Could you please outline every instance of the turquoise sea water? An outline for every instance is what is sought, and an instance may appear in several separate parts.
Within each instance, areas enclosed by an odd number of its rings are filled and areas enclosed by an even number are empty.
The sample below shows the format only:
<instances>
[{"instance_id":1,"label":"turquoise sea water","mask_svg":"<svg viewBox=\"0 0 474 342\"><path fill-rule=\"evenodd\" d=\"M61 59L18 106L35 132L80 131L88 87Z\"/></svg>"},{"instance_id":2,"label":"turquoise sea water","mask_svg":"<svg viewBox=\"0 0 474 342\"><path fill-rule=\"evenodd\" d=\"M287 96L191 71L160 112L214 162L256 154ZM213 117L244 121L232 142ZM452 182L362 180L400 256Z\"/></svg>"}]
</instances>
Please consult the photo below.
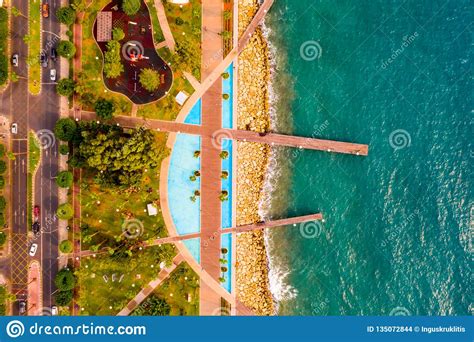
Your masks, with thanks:
<instances>
[{"instance_id":1,"label":"turquoise sea water","mask_svg":"<svg viewBox=\"0 0 474 342\"><path fill-rule=\"evenodd\" d=\"M438 1L352 0L277 0L266 23L271 31L270 38L277 51L274 83L277 129L304 136L370 144L369 157L346 156L313 151L278 150L278 175L274 176L272 207L265 209L268 217L281 217L323 212L325 223L273 230L268 235L271 264L272 290L279 303L279 313L294 315L377 315L400 314L425 315L454 315L469 314L473 312L472 253L469 249L469 229L472 189L473 130L472 99L472 11L467 0Z\"/></svg>"}]
</instances>

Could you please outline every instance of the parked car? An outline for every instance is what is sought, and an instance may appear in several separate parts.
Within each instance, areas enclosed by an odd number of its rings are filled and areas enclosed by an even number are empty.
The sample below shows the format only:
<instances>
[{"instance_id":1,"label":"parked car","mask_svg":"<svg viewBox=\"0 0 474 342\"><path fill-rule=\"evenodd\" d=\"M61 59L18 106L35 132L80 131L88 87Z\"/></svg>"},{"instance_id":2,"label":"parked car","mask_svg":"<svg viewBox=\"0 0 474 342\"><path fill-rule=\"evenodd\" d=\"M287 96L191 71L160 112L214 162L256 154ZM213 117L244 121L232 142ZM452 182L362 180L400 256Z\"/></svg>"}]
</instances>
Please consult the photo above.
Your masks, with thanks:
<instances>
[{"instance_id":1,"label":"parked car","mask_svg":"<svg viewBox=\"0 0 474 342\"><path fill-rule=\"evenodd\" d=\"M51 309L51 315L54 316L58 315L58 307L56 306L52 306Z\"/></svg>"},{"instance_id":2,"label":"parked car","mask_svg":"<svg viewBox=\"0 0 474 342\"><path fill-rule=\"evenodd\" d=\"M38 221L34 221L36 222L33 222L32 226L32 230L35 235L38 235L40 232L40 228L41 230L40 222Z\"/></svg>"},{"instance_id":3,"label":"parked car","mask_svg":"<svg viewBox=\"0 0 474 342\"><path fill-rule=\"evenodd\" d=\"M26 302L24 300L20 300L19 303L19 312L21 315L26 313Z\"/></svg>"},{"instance_id":4,"label":"parked car","mask_svg":"<svg viewBox=\"0 0 474 342\"><path fill-rule=\"evenodd\" d=\"M57 51L53 46L51 49L51 59L54 61L58 60L57 59Z\"/></svg>"},{"instance_id":5,"label":"parked car","mask_svg":"<svg viewBox=\"0 0 474 342\"><path fill-rule=\"evenodd\" d=\"M18 127L17 123L12 123L11 128L11 133L13 134L17 134L18 132Z\"/></svg>"},{"instance_id":6,"label":"parked car","mask_svg":"<svg viewBox=\"0 0 474 342\"><path fill-rule=\"evenodd\" d=\"M51 81L54 81L52 82L56 81L56 69L51 69L50 72L50 77Z\"/></svg>"},{"instance_id":7,"label":"parked car","mask_svg":"<svg viewBox=\"0 0 474 342\"><path fill-rule=\"evenodd\" d=\"M42 67L47 67L48 65L48 58L47 54L43 51L42 53L41 51L40 58L40 63Z\"/></svg>"},{"instance_id":8,"label":"parked car","mask_svg":"<svg viewBox=\"0 0 474 342\"><path fill-rule=\"evenodd\" d=\"M38 248L38 244L34 243L33 243L30 248L29 253L30 256L33 257L35 256Z\"/></svg>"},{"instance_id":9,"label":"parked car","mask_svg":"<svg viewBox=\"0 0 474 342\"><path fill-rule=\"evenodd\" d=\"M12 65L16 67L20 66L19 65L19 55L16 53L12 55Z\"/></svg>"},{"instance_id":10,"label":"parked car","mask_svg":"<svg viewBox=\"0 0 474 342\"><path fill-rule=\"evenodd\" d=\"M44 18L48 18L49 16L49 4L47 3L43 3L42 8L42 15Z\"/></svg>"},{"instance_id":11,"label":"parked car","mask_svg":"<svg viewBox=\"0 0 474 342\"><path fill-rule=\"evenodd\" d=\"M35 205L33 210L33 214L36 221L39 218L40 214L40 207L39 205Z\"/></svg>"}]
</instances>

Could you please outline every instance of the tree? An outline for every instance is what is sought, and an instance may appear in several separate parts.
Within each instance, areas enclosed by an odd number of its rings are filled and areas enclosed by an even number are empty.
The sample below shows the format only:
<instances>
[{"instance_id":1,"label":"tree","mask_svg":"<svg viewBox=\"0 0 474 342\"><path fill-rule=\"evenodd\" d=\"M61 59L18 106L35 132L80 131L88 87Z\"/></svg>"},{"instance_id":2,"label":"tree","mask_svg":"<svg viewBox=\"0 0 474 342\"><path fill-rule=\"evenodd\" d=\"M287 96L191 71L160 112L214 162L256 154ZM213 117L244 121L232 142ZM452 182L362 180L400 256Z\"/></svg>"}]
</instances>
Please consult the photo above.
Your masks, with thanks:
<instances>
[{"instance_id":1,"label":"tree","mask_svg":"<svg viewBox=\"0 0 474 342\"><path fill-rule=\"evenodd\" d=\"M69 41L65 40L61 40L58 45L57 48L57 52L59 55L68 59L72 59L76 53L76 49L73 43Z\"/></svg>"},{"instance_id":2,"label":"tree","mask_svg":"<svg viewBox=\"0 0 474 342\"><path fill-rule=\"evenodd\" d=\"M16 17L21 16L25 18L28 18L23 14L22 14L20 10L17 8L13 6L12 5L11 10L12 15Z\"/></svg>"},{"instance_id":3,"label":"tree","mask_svg":"<svg viewBox=\"0 0 474 342\"><path fill-rule=\"evenodd\" d=\"M62 118L57 121L55 125L54 132L57 139L64 141L71 141L74 137L76 133L77 127L76 123L73 119L69 118Z\"/></svg>"},{"instance_id":4,"label":"tree","mask_svg":"<svg viewBox=\"0 0 474 342\"><path fill-rule=\"evenodd\" d=\"M0 176L0 188L3 189L5 185L5 180L3 176Z\"/></svg>"},{"instance_id":5,"label":"tree","mask_svg":"<svg viewBox=\"0 0 474 342\"><path fill-rule=\"evenodd\" d=\"M104 120L108 120L112 119L115 110L115 106L113 102L105 99L100 99L96 102L95 106L95 110L98 116Z\"/></svg>"},{"instance_id":6,"label":"tree","mask_svg":"<svg viewBox=\"0 0 474 342\"><path fill-rule=\"evenodd\" d=\"M154 295L151 295L144 303L144 304L138 307L131 315L137 316L141 316L145 315L150 316L168 316L170 312L171 308L169 304L165 300Z\"/></svg>"},{"instance_id":7,"label":"tree","mask_svg":"<svg viewBox=\"0 0 474 342\"><path fill-rule=\"evenodd\" d=\"M223 16L224 20L230 20L232 16L232 12L230 10L226 10L223 12Z\"/></svg>"},{"instance_id":8,"label":"tree","mask_svg":"<svg viewBox=\"0 0 474 342\"><path fill-rule=\"evenodd\" d=\"M73 174L69 171L62 171L57 175L56 180L56 182L59 187L64 188L70 188L73 182Z\"/></svg>"},{"instance_id":9,"label":"tree","mask_svg":"<svg viewBox=\"0 0 474 342\"><path fill-rule=\"evenodd\" d=\"M57 305L62 306L66 306L70 304L73 298L73 292L72 290L68 290L66 291L59 291L55 293L55 301Z\"/></svg>"},{"instance_id":10,"label":"tree","mask_svg":"<svg viewBox=\"0 0 474 342\"><path fill-rule=\"evenodd\" d=\"M58 94L63 96L70 97L74 92L75 87L75 83L73 79L69 78L66 78L59 80L56 86L56 90Z\"/></svg>"},{"instance_id":11,"label":"tree","mask_svg":"<svg viewBox=\"0 0 474 342\"><path fill-rule=\"evenodd\" d=\"M4 196L2 196L4 195L0 196L0 212L4 212L3 211L6 207L6 200Z\"/></svg>"},{"instance_id":12,"label":"tree","mask_svg":"<svg viewBox=\"0 0 474 342\"><path fill-rule=\"evenodd\" d=\"M73 245L71 241L69 240L64 240L59 244L59 248L60 252L67 254L67 253L71 253L73 250Z\"/></svg>"},{"instance_id":13,"label":"tree","mask_svg":"<svg viewBox=\"0 0 474 342\"><path fill-rule=\"evenodd\" d=\"M143 170L156 168L161 159L166 155L166 148L157 144L155 136L153 132L142 128L134 129L128 134L124 134L123 130L115 126L108 126L102 125L101 130L84 130L82 133L83 139L79 149L80 158L84 160L88 167L98 172L97 177L98 182L129 187L138 184L141 180L143 176Z\"/></svg>"},{"instance_id":14,"label":"tree","mask_svg":"<svg viewBox=\"0 0 474 342\"><path fill-rule=\"evenodd\" d=\"M119 42L115 40L110 40L107 44L107 49L104 55L104 73L107 78L115 78L121 75L124 70L123 65L121 61L121 47Z\"/></svg>"},{"instance_id":15,"label":"tree","mask_svg":"<svg viewBox=\"0 0 474 342\"><path fill-rule=\"evenodd\" d=\"M74 23L76 16L75 10L72 7L68 6L67 7L63 7L59 8L56 12L56 16L59 22L60 22L68 26L72 25Z\"/></svg>"},{"instance_id":16,"label":"tree","mask_svg":"<svg viewBox=\"0 0 474 342\"><path fill-rule=\"evenodd\" d=\"M135 15L139 10L141 6L141 1L139 0L124 0L122 4L122 10L129 16Z\"/></svg>"},{"instance_id":17,"label":"tree","mask_svg":"<svg viewBox=\"0 0 474 342\"><path fill-rule=\"evenodd\" d=\"M69 146L66 144L61 144L59 147L59 153L62 155L68 155L69 153Z\"/></svg>"},{"instance_id":18,"label":"tree","mask_svg":"<svg viewBox=\"0 0 474 342\"><path fill-rule=\"evenodd\" d=\"M0 158L3 158L5 154L5 145L1 144L0 145Z\"/></svg>"},{"instance_id":19,"label":"tree","mask_svg":"<svg viewBox=\"0 0 474 342\"><path fill-rule=\"evenodd\" d=\"M57 215L59 219L68 220L72 218L74 213L72 206L68 203L64 203L59 206L57 210Z\"/></svg>"},{"instance_id":20,"label":"tree","mask_svg":"<svg viewBox=\"0 0 474 342\"><path fill-rule=\"evenodd\" d=\"M2 174L6 171L7 167L6 162L2 160L0 160L0 174Z\"/></svg>"},{"instance_id":21,"label":"tree","mask_svg":"<svg viewBox=\"0 0 474 342\"><path fill-rule=\"evenodd\" d=\"M54 281L56 286L60 291L64 291L71 290L74 288L76 280L74 275L71 269L67 268L63 268L57 273Z\"/></svg>"},{"instance_id":22,"label":"tree","mask_svg":"<svg viewBox=\"0 0 474 342\"><path fill-rule=\"evenodd\" d=\"M0 232L0 246L3 246L6 242L7 237L5 233L4 232Z\"/></svg>"},{"instance_id":23,"label":"tree","mask_svg":"<svg viewBox=\"0 0 474 342\"><path fill-rule=\"evenodd\" d=\"M0 22L3 23L7 22L8 18L8 13L6 8L2 7L0 7Z\"/></svg>"},{"instance_id":24,"label":"tree","mask_svg":"<svg viewBox=\"0 0 474 342\"><path fill-rule=\"evenodd\" d=\"M154 70L149 68L146 68L141 70L139 77L141 85L147 90L151 92L156 90L159 87L160 83L160 78L159 73Z\"/></svg>"},{"instance_id":25,"label":"tree","mask_svg":"<svg viewBox=\"0 0 474 342\"><path fill-rule=\"evenodd\" d=\"M119 41L125 38L125 34L122 28L118 27L114 27L112 31L112 34L113 40Z\"/></svg>"}]
</instances>

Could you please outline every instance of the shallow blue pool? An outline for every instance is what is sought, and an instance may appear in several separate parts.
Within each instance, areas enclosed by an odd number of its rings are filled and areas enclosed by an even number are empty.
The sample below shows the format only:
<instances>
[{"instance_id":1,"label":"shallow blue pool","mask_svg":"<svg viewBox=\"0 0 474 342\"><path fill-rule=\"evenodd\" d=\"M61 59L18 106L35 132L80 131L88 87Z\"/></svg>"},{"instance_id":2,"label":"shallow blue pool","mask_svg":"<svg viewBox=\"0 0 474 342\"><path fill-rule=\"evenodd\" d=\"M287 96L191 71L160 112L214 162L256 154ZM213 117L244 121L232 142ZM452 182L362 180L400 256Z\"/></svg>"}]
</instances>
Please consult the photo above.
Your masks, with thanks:
<instances>
[{"instance_id":1,"label":"shallow blue pool","mask_svg":"<svg viewBox=\"0 0 474 342\"><path fill-rule=\"evenodd\" d=\"M188 124L193 124L200 125L201 123L201 110L202 106L201 103L201 99L198 100L198 101L191 110L186 117L185 121L184 122Z\"/></svg>"},{"instance_id":2,"label":"shallow blue pool","mask_svg":"<svg viewBox=\"0 0 474 342\"><path fill-rule=\"evenodd\" d=\"M201 140L200 136L184 134L177 134L171 157L168 175L168 199L171 216L179 235L195 233L200 231L200 197L196 195L194 203L191 199L195 191L200 189L200 177L196 177L196 181L191 181L190 178L196 170L200 170L200 158L194 158L194 152L201 149ZM190 241L186 243L191 253L199 262L199 253L200 255L199 243Z\"/></svg>"},{"instance_id":3,"label":"shallow blue pool","mask_svg":"<svg viewBox=\"0 0 474 342\"><path fill-rule=\"evenodd\" d=\"M231 76L227 79L222 78L222 88L223 94L229 94L229 100L222 100L222 128L232 128L233 118L233 63L225 70Z\"/></svg>"}]
</instances>

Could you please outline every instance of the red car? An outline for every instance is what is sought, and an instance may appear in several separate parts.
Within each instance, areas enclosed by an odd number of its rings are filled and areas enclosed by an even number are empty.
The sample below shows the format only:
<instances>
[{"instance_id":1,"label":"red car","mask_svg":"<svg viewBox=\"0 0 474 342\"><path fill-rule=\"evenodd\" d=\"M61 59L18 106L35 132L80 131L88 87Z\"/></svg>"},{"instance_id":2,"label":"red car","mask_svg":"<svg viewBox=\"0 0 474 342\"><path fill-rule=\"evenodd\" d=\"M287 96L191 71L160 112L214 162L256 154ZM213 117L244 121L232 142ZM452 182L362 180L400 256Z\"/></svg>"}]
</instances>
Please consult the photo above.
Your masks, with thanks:
<instances>
[{"instance_id":1,"label":"red car","mask_svg":"<svg viewBox=\"0 0 474 342\"><path fill-rule=\"evenodd\" d=\"M37 205L35 205L33 210L33 214L35 219L38 219L40 215L40 207Z\"/></svg>"}]
</instances>

